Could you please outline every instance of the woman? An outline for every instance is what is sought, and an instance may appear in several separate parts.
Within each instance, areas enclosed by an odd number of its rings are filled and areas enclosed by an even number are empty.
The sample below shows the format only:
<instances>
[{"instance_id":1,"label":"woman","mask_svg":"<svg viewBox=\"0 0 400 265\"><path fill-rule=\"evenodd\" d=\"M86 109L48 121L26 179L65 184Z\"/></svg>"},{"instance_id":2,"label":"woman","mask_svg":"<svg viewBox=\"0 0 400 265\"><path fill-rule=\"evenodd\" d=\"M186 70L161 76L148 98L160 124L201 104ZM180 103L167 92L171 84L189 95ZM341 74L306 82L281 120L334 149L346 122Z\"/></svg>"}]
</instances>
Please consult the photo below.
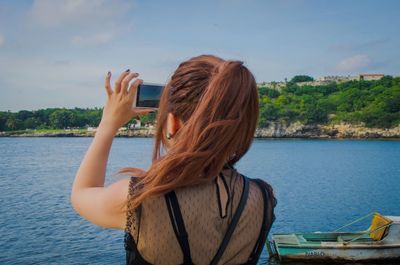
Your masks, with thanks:
<instances>
[{"instance_id":1,"label":"woman","mask_svg":"<svg viewBox=\"0 0 400 265\"><path fill-rule=\"evenodd\" d=\"M153 111L153 109L132 108L137 87L142 82L136 73L132 73L128 70L119 76L112 90L110 83L111 73L107 74L105 86L108 98L99 127L77 173L72 187L71 202L77 212L91 222L102 227L125 230L126 264L256 264L274 218L273 210L276 203L271 187L265 182L245 177L234 168L235 163L247 152L252 142L258 119L258 96L255 79L249 70L240 61L227 61L212 55L202 55L181 63L165 87L161 96L157 119L156 136L151 167L146 171L136 168L123 168L118 172L132 175L104 188L104 178L107 160L114 135L120 127L136 116Z\"/></svg>"}]
</instances>

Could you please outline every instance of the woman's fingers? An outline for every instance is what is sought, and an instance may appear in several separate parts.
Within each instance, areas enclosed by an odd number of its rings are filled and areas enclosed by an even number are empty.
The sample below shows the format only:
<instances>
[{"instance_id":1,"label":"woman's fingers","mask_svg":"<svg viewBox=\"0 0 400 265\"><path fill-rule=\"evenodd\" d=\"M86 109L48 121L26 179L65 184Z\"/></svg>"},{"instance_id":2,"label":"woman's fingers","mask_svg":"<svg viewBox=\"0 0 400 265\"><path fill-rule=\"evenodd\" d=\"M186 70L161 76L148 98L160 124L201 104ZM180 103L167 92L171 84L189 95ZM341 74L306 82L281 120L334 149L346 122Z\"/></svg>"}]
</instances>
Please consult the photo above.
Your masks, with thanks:
<instances>
[{"instance_id":1,"label":"woman's fingers","mask_svg":"<svg viewBox=\"0 0 400 265\"><path fill-rule=\"evenodd\" d=\"M124 79L122 80L121 85L121 91L123 94L127 94L128 93L128 89L129 83L132 79L137 77L140 74L136 73L131 73L127 75L126 75Z\"/></svg>"},{"instance_id":2,"label":"woman's fingers","mask_svg":"<svg viewBox=\"0 0 400 265\"><path fill-rule=\"evenodd\" d=\"M110 97L113 92L111 86L110 82L111 78L111 72L108 72L105 79L105 86L108 98L109 97Z\"/></svg>"},{"instance_id":3,"label":"woman's fingers","mask_svg":"<svg viewBox=\"0 0 400 265\"><path fill-rule=\"evenodd\" d=\"M138 79L136 80L130 85L128 93L128 97L132 99L133 99L136 94L136 90L137 91L139 85L143 83L143 81L144 80Z\"/></svg>"},{"instance_id":4,"label":"woman's fingers","mask_svg":"<svg viewBox=\"0 0 400 265\"><path fill-rule=\"evenodd\" d=\"M135 78L139 76L139 74L137 73L131 73L129 69L128 69L119 76L115 83L114 91L112 90L111 83L111 72L108 72L105 81L105 86L107 93L108 97L110 97L113 92L117 93L118 94L123 93L121 94L128 96L129 100L133 100L136 93L138 86L144 81L140 79L135 80L134 82L130 84L131 81Z\"/></svg>"},{"instance_id":5,"label":"woman's fingers","mask_svg":"<svg viewBox=\"0 0 400 265\"><path fill-rule=\"evenodd\" d=\"M120 93L121 89L121 84L124 78L128 75L129 75L130 71L129 69L128 69L119 76L115 83L115 91L116 93Z\"/></svg>"}]
</instances>

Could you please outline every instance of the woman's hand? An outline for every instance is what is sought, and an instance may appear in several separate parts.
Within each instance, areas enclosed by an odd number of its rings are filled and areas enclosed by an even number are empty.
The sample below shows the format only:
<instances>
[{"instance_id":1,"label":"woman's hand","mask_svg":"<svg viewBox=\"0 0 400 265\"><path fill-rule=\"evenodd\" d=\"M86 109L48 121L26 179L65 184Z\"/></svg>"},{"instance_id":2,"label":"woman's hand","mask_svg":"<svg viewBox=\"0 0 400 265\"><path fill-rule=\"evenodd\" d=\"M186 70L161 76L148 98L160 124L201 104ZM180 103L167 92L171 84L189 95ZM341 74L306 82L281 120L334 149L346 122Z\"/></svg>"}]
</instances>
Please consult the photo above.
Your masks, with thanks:
<instances>
[{"instance_id":1,"label":"woman's hand","mask_svg":"<svg viewBox=\"0 0 400 265\"><path fill-rule=\"evenodd\" d=\"M105 81L105 86L107 94L107 101L103 111L102 118L100 124L108 127L116 131L122 126L132 119L135 116L146 114L156 110L153 108L135 108L136 102L136 92L139 85L143 82L141 79L137 79L130 84L131 81L139 75L138 73L131 73L130 70L125 70L118 78L115 83L114 90L112 88L110 83L111 79L111 72L108 72Z\"/></svg>"}]
</instances>

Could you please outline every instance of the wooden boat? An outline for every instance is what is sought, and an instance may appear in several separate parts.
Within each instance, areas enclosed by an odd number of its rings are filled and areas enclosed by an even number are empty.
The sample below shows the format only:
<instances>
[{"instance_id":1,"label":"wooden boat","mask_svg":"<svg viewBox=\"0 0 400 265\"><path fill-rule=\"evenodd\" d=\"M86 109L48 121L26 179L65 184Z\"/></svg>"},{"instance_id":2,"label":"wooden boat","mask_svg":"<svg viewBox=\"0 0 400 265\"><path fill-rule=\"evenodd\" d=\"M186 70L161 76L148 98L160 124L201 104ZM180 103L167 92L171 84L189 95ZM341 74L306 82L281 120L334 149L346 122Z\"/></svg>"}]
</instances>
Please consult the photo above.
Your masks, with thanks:
<instances>
[{"instance_id":1,"label":"wooden boat","mask_svg":"<svg viewBox=\"0 0 400 265\"><path fill-rule=\"evenodd\" d=\"M374 212L332 232L295 233L287 234L272 234L272 241L267 243L267 247L270 252L270 256L276 256L282 261L300 260L303 261L345 261L343 262L368 261L400 260L400 216L384 216L376 212ZM372 215L371 225L367 230L356 232L340 232L338 231L364 219Z\"/></svg>"}]
</instances>

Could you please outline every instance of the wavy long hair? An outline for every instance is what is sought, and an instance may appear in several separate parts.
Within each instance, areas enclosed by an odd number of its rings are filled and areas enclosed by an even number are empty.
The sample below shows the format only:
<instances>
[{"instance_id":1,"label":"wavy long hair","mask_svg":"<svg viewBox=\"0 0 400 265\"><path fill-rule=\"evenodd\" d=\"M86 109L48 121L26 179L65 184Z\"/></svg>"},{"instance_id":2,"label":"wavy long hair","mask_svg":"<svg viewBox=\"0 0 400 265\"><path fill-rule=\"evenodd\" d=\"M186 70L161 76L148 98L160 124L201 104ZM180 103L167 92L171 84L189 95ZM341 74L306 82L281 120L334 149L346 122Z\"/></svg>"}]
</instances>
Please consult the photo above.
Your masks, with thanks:
<instances>
[{"instance_id":1,"label":"wavy long hair","mask_svg":"<svg viewBox=\"0 0 400 265\"><path fill-rule=\"evenodd\" d=\"M258 96L255 78L241 61L231 60L225 60L212 55L201 55L182 62L175 71L163 90L156 119L156 133L151 166L147 171L138 168L128 167L120 169L117 173L128 173L139 178L140 189L136 191L130 203L132 207L137 207L147 198L153 195L164 194L177 188L194 185L210 181L215 178L226 165L233 167L248 150L253 140L254 133L258 122L259 110ZM182 127L175 133L173 145L166 137L167 116L169 112L175 114L183 123Z\"/></svg>"}]
</instances>

